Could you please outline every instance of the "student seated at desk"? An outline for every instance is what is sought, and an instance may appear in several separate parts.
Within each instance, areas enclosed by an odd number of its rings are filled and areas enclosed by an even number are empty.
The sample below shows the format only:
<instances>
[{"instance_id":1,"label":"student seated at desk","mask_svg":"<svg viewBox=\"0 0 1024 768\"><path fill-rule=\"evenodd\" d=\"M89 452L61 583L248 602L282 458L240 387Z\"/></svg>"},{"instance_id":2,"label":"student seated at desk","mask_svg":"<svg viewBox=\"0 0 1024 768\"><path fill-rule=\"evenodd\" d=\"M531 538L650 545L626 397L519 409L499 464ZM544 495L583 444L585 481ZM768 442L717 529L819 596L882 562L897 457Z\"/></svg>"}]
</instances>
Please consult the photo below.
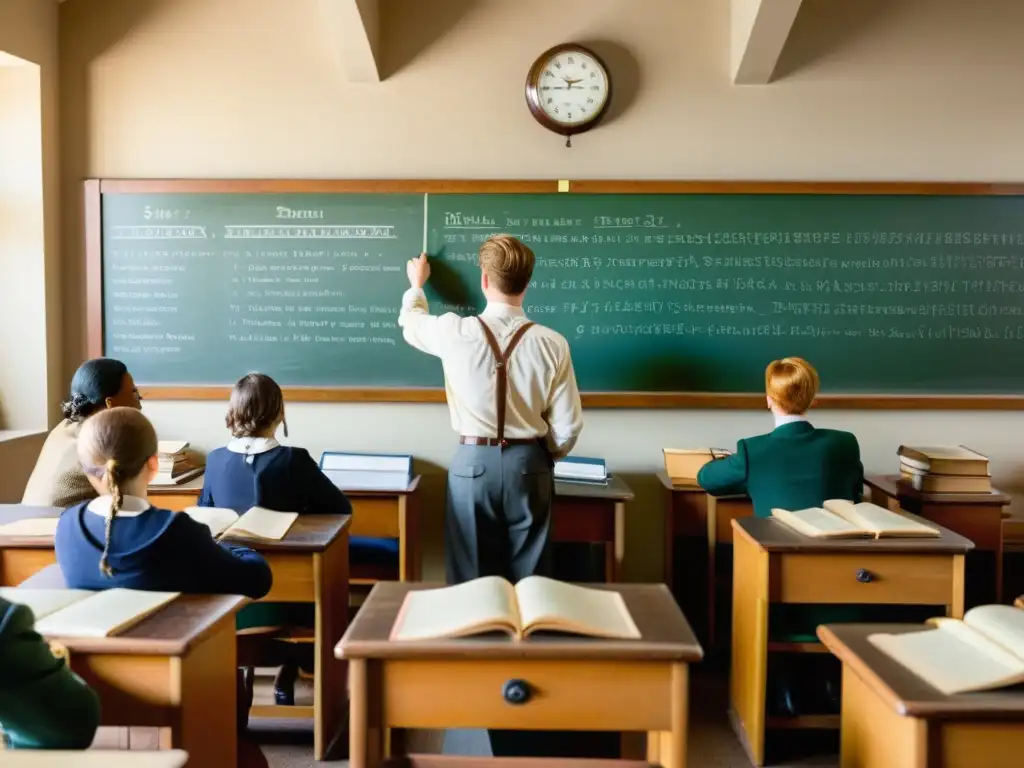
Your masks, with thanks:
<instances>
[{"instance_id":1,"label":"student seated at desk","mask_svg":"<svg viewBox=\"0 0 1024 768\"><path fill-rule=\"evenodd\" d=\"M264 557L247 547L214 541L209 528L188 516L152 506L147 499L147 485L158 470L156 431L140 411L128 408L113 408L91 417L82 428L78 443L78 456L99 498L67 509L58 522L55 537L56 557L68 588L98 590L119 587L145 590L208 594L236 594L258 599L270 591L273 576Z\"/></svg>"},{"instance_id":2,"label":"student seated at desk","mask_svg":"<svg viewBox=\"0 0 1024 768\"><path fill-rule=\"evenodd\" d=\"M351 514L351 504L344 494L323 474L317 463L304 448L280 445L275 436L280 427L288 436L283 394L278 384L266 374L250 373L240 379L233 387L225 422L233 438L225 447L213 450L208 456L199 506L230 508L241 514L254 506L302 514ZM238 629L286 627L313 627L315 607L300 603L262 603L246 607L238 615ZM308 668L312 665L312 646L301 648L288 643L290 660L279 671L275 680L275 702L284 705L294 704L294 683L300 666ZM355 549L362 543L357 539L351 543Z\"/></svg>"},{"instance_id":3,"label":"student seated at desk","mask_svg":"<svg viewBox=\"0 0 1024 768\"><path fill-rule=\"evenodd\" d=\"M100 706L97 694L71 671L64 660L55 657L46 641L34 631L34 613L26 606L13 604L0 597L0 732L0 751L5 739L12 748L60 750L87 749L92 744L99 722Z\"/></svg>"},{"instance_id":4,"label":"student seated at desk","mask_svg":"<svg viewBox=\"0 0 1024 768\"><path fill-rule=\"evenodd\" d=\"M77 452L77 439L83 423L92 415L103 410L121 406L141 409L141 398L126 365L117 359L97 358L85 362L76 372L71 383L69 399L61 405L64 418L48 435L27 484L21 503L26 505L67 507L96 497L97 493L79 464Z\"/></svg>"},{"instance_id":5,"label":"student seated at desk","mask_svg":"<svg viewBox=\"0 0 1024 768\"><path fill-rule=\"evenodd\" d=\"M860 502L863 492L863 470L857 438L849 432L814 427L805 417L819 389L819 374L806 360L793 357L771 362L765 372L767 404L776 424L772 432L739 441L735 454L706 463L697 474L698 484L712 495L749 495L756 516L770 518L773 508L796 510L821 506L827 499L843 499ZM838 704L838 666L823 653L788 666L782 658L773 673L770 694L774 712L783 715L836 711ZM793 641L815 642L814 630L818 624L871 619L857 607L772 605L768 624L773 638L780 634ZM821 664L823 669L813 670L803 665Z\"/></svg>"},{"instance_id":6,"label":"student seated at desk","mask_svg":"<svg viewBox=\"0 0 1024 768\"><path fill-rule=\"evenodd\" d=\"M805 417L819 389L818 372L802 358L787 358L770 363L765 372L767 404L776 422L772 432L738 441L735 454L705 464L698 473L697 483L711 495L749 495L757 517L770 517L773 507L796 510L820 506L827 499L845 499L859 503L863 493L864 477L857 438L850 432L816 428Z\"/></svg>"}]
</instances>

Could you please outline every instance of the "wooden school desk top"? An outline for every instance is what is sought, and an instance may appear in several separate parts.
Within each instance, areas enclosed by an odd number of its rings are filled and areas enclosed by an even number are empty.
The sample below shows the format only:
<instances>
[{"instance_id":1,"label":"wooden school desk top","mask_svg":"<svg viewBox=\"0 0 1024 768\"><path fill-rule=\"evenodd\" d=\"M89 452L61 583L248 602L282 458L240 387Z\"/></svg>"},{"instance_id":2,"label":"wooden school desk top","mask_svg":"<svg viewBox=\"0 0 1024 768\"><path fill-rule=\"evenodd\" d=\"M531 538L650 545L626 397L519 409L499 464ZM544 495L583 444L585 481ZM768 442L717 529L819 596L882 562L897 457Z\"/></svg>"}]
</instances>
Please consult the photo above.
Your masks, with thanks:
<instances>
[{"instance_id":1,"label":"wooden school desk top","mask_svg":"<svg viewBox=\"0 0 1024 768\"><path fill-rule=\"evenodd\" d=\"M300 515L282 540L274 541L234 537L225 540L247 546L262 552L299 552L312 553L325 551L350 524L352 517L344 515ZM59 508L33 507L22 505L0 505L0 525L31 517L59 517L63 510ZM0 536L0 548L11 547L54 548L53 536Z\"/></svg>"},{"instance_id":2,"label":"wooden school desk top","mask_svg":"<svg viewBox=\"0 0 1024 768\"><path fill-rule=\"evenodd\" d=\"M36 518L59 518L65 509L57 507L47 507L16 504L0 504L0 525L6 524L25 519ZM7 547L14 547L48 549L53 549L53 536L22 536L0 535L0 549Z\"/></svg>"},{"instance_id":3,"label":"wooden school desk top","mask_svg":"<svg viewBox=\"0 0 1024 768\"><path fill-rule=\"evenodd\" d=\"M178 485L149 485L149 493L156 496L173 495L198 495L203 487L204 477L201 475ZM371 489L342 489L343 493L361 496L383 496L408 495L414 493L417 489L421 479L419 475L414 475L405 489L389 489L385 490Z\"/></svg>"},{"instance_id":4,"label":"wooden school desk top","mask_svg":"<svg viewBox=\"0 0 1024 768\"><path fill-rule=\"evenodd\" d=\"M278 541L232 537L223 541L244 545L263 553L292 552L312 553L326 551L342 532L349 528L351 521L351 515L332 515L306 514L298 517L282 540Z\"/></svg>"},{"instance_id":5,"label":"wooden school desk top","mask_svg":"<svg viewBox=\"0 0 1024 768\"><path fill-rule=\"evenodd\" d=\"M640 640L607 640L574 636L536 637L519 642L503 635L407 642L392 642L388 639L406 594L411 591L446 586L438 583L379 582L375 585L336 649L337 658L454 658L467 659L515 657L533 659L626 660L699 662L704 652L666 585L641 584L585 585L592 588L620 592L642 636Z\"/></svg>"},{"instance_id":6,"label":"wooden school desk top","mask_svg":"<svg viewBox=\"0 0 1024 768\"><path fill-rule=\"evenodd\" d=\"M899 475L873 475L865 478L865 483L870 487L878 490L892 498L901 499L919 503L931 504L972 505L987 504L1004 506L1010 504L1011 498L1001 491L994 489L990 492L984 493L933 493L920 491L901 481Z\"/></svg>"},{"instance_id":7,"label":"wooden school desk top","mask_svg":"<svg viewBox=\"0 0 1024 768\"><path fill-rule=\"evenodd\" d=\"M2 764L6 768L180 768L186 765L188 754L181 750L145 751L111 750L90 750L81 751L31 750L4 750Z\"/></svg>"},{"instance_id":8,"label":"wooden school desk top","mask_svg":"<svg viewBox=\"0 0 1024 768\"><path fill-rule=\"evenodd\" d=\"M972 717L990 719L1020 719L1024 718L1024 691L989 691L950 695L943 694L868 642L868 635L879 633L900 634L928 629L923 624L832 624L817 627L817 635L825 646L850 669L895 712L905 716L935 719L968 719Z\"/></svg>"},{"instance_id":9,"label":"wooden school desk top","mask_svg":"<svg viewBox=\"0 0 1024 768\"><path fill-rule=\"evenodd\" d=\"M769 552L802 552L824 549L837 553L890 552L932 554L962 554L974 548L973 542L945 528L929 523L933 527L938 528L941 534L939 538L896 537L875 539L869 538L847 539L840 538L826 539L817 539L805 536L771 518L746 517L732 520L735 535L745 535Z\"/></svg>"},{"instance_id":10,"label":"wooden school desk top","mask_svg":"<svg viewBox=\"0 0 1024 768\"><path fill-rule=\"evenodd\" d=\"M555 497L583 498L592 499L603 499L615 501L629 501L634 498L634 494L627 484L618 475L610 475L607 484L577 482L555 479Z\"/></svg>"},{"instance_id":11,"label":"wooden school desk top","mask_svg":"<svg viewBox=\"0 0 1024 768\"><path fill-rule=\"evenodd\" d=\"M674 484L672 478L663 470L658 470L656 475L663 487L671 491L679 491L704 492L703 488L695 483L691 484Z\"/></svg>"},{"instance_id":12,"label":"wooden school desk top","mask_svg":"<svg viewBox=\"0 0 1024 768\"><path fill-rule=\"evenodd\" d=\"M179 596L158 611L117 636L98 638L49 638L59 640L71 653L182 656L210 633L217 622L227 614L234 613L249 601L245 597L226 595L183 595ZM35 574L20 585L21 589L62 589L66 586L58 565L51 565Z\"/></svg>"}]
</instances>

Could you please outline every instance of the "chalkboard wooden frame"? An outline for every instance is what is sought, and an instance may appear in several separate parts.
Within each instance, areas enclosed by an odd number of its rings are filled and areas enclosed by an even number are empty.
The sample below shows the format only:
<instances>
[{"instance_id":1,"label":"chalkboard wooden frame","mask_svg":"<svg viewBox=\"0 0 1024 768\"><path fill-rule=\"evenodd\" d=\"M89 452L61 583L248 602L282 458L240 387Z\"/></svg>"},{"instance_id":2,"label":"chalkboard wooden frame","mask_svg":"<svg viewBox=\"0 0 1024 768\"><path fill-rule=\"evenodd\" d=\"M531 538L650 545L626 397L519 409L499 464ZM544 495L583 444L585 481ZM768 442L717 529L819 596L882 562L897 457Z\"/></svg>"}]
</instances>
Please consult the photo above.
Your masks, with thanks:
<instances>
[{"instance_id":1,"label":"chalkboard wooden frame","mask_svg":"<svg viewBox=\"0 0 1024 768\"><path fill-rule=\"evenodd\" d=\"M318 179L92 179L84 182L87 356L103 356L102 194L209 193L259 193L502 194L574 193L587 194L729 194L962 195L979 196L1024 195L1024 184L995 183L903 182L592 180L396 180ZM888 410L1024 410L1024 395L959 395L823 394L814 402L817 408ZM584 392L581 397L586 408L656 408L765 409L764 393L666 392ZM444 388L285 387L284 393L287 400L305 402L375 402L444 403ZM142 395L152 400L228 400L231 386L144 386Z\"/></svg>"}]
</instances>

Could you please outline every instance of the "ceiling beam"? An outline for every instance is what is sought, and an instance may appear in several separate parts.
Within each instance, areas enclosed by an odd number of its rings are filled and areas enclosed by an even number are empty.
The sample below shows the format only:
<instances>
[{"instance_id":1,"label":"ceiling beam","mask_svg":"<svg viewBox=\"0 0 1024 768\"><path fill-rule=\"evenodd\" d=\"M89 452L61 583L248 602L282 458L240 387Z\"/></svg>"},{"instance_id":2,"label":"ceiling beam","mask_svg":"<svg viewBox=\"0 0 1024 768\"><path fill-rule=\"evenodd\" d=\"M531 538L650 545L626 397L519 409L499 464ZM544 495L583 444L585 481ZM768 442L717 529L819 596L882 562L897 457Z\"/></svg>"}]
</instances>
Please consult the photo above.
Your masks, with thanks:
<instances>
[{"instance_id":1,"label":"ceiling beam","mask_svg":"<svg viewBox=\"0 0 1024 768\"><path fill-rule=\"evenodd\" d=\"M753 85L763 85L769 83L800 7L802 0L731 0L731 75L734 84Z\"/></svg>"},{"instance_id":2,"label":"ceiling beam","mask_svg":"<svg viewBox=\"0 0 1024 768\"><path fill-rule=\"evenodd\" d=\"M379 0L318 0L330 34L335 43L349 80L355 82L375 83L381 80L378 58L380 46L380 17Z\"/></svg>"}]
</instances>

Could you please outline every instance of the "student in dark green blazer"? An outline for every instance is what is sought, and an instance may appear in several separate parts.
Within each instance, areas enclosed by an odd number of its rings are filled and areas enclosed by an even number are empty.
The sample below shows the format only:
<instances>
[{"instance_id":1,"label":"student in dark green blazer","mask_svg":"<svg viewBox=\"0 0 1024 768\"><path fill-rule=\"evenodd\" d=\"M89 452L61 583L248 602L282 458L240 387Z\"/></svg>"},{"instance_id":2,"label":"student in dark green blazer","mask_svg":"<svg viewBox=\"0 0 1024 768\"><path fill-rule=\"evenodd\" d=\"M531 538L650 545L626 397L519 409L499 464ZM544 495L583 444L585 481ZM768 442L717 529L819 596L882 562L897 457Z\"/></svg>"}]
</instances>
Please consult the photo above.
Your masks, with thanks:
<instances>
[{"instance_id":1,"label":"student in dark green blazer","mask_svg":"<svg viewBox=\"0 0 1024 768\"><path fill-rule=\"evenodd\" d=\"M59 659L54 656L45 640L34 629L34 617L29 607L13 604L0 598L0 727L11 747L30 749L86 749L92 744L99 721L100 709L98 696Z\"/></svg>"},{"instance_id":2,"label":"student in dark green blazer","mask_svg":"<svg viewBox=\"0 0 1024 768\"><path fill-rule=\"evenodd\" d=\"M801 358L787 358L770 363L765 372L767 406L775 419L774 431L739 441L735 454L707 463L697 475L699 485L713 495L749 495L757 517L770 517L773 508L797 510L821 506L828 498L861 502L864 481L858 441L851 432L815 428L805 417L819 389L819 377L814 367ZM771 674L770 700L775 714L786 715L838 711L838 680L835 669L823 670L799 669L780 660ZM804 606L774 605L769 616L770 634L794 641L814 642L817 624L862 620L866 615L854 606ZM830 663L833 659L812 659L804 664ZM799 679L807 684L793 685Z\"/></svg>"},{"instance_id":3,"label":"student in dark green blazer","mask_svg":"<svg viewBox=\"0 0 1024 768\"><path fill-rule=\"evenodd\" d=\"M818 391L819 376L810 364L799 358L785 358L769 365L766 371L767 404L775 419L775 428L772 432L739 441L736 452L730 456L706 464L697 475L699 485L713 495L749 495L757 517L770 517L772 508L778 507L794 511L819 506L827 499L861 500L864 480L858 441L853 434L843 431L814 428L805 415Z\"/></svg>"}]
</instances>

